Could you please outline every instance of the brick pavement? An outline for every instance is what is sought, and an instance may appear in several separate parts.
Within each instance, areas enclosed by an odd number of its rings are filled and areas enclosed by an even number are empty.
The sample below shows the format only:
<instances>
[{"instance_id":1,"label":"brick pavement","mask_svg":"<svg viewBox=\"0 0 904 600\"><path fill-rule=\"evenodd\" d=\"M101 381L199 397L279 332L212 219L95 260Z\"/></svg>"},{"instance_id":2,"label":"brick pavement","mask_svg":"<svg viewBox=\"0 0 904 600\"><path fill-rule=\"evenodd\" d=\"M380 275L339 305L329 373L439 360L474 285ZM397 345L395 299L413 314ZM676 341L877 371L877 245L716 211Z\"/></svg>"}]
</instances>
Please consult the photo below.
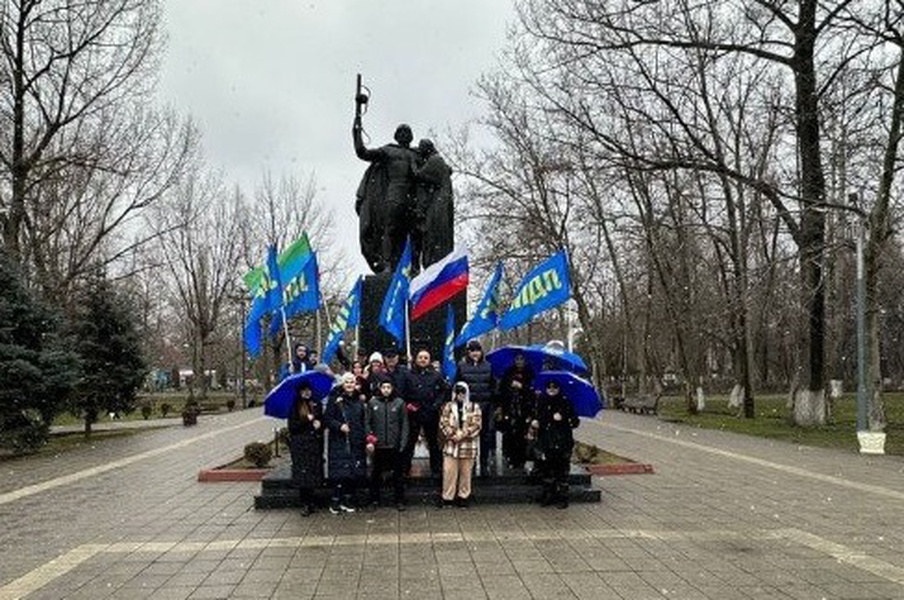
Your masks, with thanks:
<instances>
[{"instance_id":1,"label":"brick pavement","mask_svg":"<svg viewBox=\"0 0 904 600\"><path fill-rule=\"evenodd\" d=\"M177 427L151 431L53 457L0 462L0 598L328 598L686 598L904 598L904 461L894 457L869 457L670 425L651 417L604 413L600 421L583 423L577 437L656 467L656 474L613 477L596 481L603 491L602 504L573 506L567 512L530 506L476 507L468 510L415 507L402 514L388 509L337 517L321 512L305 520L294 510L254 511L251 507L258 483L196 483L197 470L228 461L250 440L270 437L274 423L255 410L202 418L197 429Z\"/></svg>"}]
</instances>

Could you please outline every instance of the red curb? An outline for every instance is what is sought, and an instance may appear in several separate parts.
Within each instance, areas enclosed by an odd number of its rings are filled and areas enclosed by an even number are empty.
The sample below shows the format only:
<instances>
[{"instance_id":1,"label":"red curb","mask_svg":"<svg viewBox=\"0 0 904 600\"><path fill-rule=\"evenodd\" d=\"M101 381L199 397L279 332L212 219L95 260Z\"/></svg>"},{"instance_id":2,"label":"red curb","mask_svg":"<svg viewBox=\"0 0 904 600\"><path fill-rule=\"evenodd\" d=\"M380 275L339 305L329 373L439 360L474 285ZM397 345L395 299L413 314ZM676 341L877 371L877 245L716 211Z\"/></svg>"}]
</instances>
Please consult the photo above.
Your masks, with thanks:
<instances>
[{"instance_id":1,"label":"red curb","mask_svg":"<svg viewBox=\"0 0 904 600\"><path fill-rule=\"evenodd\" d=\"M632 474L651 474L655 472L651 464L635 463L617 463L615 464L584 465L584 468L593 475L598 476L606 476Z\"/></svg>"},{"instance_id":2,"label":"red curb","mask_svg":"<svg viewBox=\"0 0 904 600\"><path fill-rule=\"evenodd\" d=\"M202 469L198 474L198 482L241 482L260 481L271 469Z\"/></svg>"}]
</instances>

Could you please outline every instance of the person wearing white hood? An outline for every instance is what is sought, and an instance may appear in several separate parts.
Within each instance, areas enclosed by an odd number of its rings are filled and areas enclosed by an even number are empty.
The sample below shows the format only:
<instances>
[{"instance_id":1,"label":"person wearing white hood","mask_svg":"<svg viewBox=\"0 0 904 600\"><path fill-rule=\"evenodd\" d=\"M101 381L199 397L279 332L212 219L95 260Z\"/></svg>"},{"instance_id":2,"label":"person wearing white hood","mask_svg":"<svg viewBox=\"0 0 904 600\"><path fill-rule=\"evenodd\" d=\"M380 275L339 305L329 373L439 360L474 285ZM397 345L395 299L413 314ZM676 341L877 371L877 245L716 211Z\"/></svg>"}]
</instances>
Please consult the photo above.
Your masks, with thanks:
<instances>
[{"instance_id":1,"label":"person wearing white hood","mask_svg":"<svg viewBox=\"0 0 904 600\"><path fill-rule=\"evenodd\" d=\"M440 418L440 428L444 440L443 451L443 476L442 499L445 506L455 504L467 508L471 494L471 478L475 459L479 453L479 435L482 423L480 407L470 400L468 384L458 381L454 386L451 400L444 404Z\"/></svg>"}]
</instances>

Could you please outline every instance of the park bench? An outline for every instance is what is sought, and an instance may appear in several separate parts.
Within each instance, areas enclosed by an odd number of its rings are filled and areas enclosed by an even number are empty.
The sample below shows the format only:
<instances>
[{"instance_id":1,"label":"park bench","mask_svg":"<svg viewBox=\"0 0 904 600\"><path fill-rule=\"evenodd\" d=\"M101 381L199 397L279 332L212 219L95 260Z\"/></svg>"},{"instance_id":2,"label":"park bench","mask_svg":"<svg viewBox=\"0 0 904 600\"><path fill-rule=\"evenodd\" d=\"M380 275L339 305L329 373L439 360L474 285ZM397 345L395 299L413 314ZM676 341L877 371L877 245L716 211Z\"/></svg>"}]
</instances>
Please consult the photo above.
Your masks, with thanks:
<instances>
[{"instance_id":1,"label":"park bench","mask_svg":"<svg viewBox=\"0 0 904 600\"><path fill-rule=\"evenodd\" d=\"M646 395L629 398L625 398L621 404L622 411L638 414L650 414L654 415L658 414L658 407L661 394L657 394L654 396Z\"/></svg>"}]
</instances>

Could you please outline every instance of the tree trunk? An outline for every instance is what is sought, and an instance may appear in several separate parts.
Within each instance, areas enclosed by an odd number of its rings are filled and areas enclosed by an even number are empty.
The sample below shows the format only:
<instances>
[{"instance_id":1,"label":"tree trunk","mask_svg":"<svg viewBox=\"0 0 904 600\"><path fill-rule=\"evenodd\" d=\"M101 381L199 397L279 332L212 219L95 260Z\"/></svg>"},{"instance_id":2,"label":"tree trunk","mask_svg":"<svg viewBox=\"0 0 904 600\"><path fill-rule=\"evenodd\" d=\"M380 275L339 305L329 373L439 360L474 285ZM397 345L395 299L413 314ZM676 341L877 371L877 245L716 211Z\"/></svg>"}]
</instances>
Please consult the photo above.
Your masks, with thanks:
<instances>
[{"instance_id":1,"label":"tree trunk","mask_svg":"<svg viewBox=\"0 0 904 600\"><path fill-rule=\"evenodd\" d=\"M816 426L825 424L826 410L824 383L825 293L823 273L825 230L824 204L825 196L825 182L820 152L819 105L814 59L816 35L816 0L805 0L800 3L800 14L795 36L793 67L795 78L796 105L795 110L801 182L801 214L799 239L803 328L800 357L801 389L795 394L793 417L795 424L802 426Z\"/></svg>"},{"instance_id":2,"label":"tree trunk","mask_svg":"<svg viewBox=\"0 0 904 600\"><path fill-rule=\"evenodd\" d=\"M30 10L24 5L20 11L16 29L15 50L12 73L13 93L13 120L11 164L12 190L9 207L4 224L4 241L7 254L14 263L21 262L20 231L25 212L25 195L27 187L28 166L26 160L24 147L25 83L24 61L26 24Z\"/></svg>"},{"instance_id":3,"label":"tree trunk","mask_svg":"<svg viewBox=\"0 0 904 600\"><path fill-rule=\"evenodd\" d=\"M84 414L84 433L85 437L89 437L92 432L92 425L97 421L98 417L98 411L94 409L87 409Z\"/></svg>"},{"instance_id":4,"label":"tree trunk","mask_svg":"<svg viewBox=\"0 0 904 600\"><path fill-rule=\"evenodd\" d=\"M881 360L880 311L878 295L878 283L884 248L892 233L889 223L889 208L891 192L896 169L904 119L904 47L902 47L898 64L894 89L893 104L887 144L884 157L882 174L876 201L870 214L869 236L865 250L864 261L866 296L866 328L868 357L867 376L869 409L868 414L870 431L883 431L886 425L886 418L882 396L883 379L881 371Z\"/></svg>"}]
</instances>

